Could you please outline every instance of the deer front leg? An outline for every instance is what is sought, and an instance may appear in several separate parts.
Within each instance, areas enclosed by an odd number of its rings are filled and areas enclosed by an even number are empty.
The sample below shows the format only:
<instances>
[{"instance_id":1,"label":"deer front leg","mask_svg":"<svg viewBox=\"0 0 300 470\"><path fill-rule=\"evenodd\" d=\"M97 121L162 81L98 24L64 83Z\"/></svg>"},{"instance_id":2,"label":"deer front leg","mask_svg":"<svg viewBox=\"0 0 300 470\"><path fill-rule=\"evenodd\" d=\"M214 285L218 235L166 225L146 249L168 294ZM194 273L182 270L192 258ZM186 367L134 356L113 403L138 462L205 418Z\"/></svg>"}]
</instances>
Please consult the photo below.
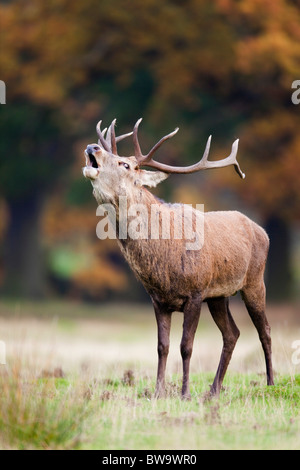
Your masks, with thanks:
<instances>
[{"instance_id":1,"label":"deer front leg","mask_svg":"<svg viewBox=\"0 0 300 470\"><path fill-rule=\"evenodd\" d=\"M165 396L165 374L167 359L169 351L169 340L171 324L171 313L164 310L161 306L154 303L154 306L157 324L158 330L158 360L157 379L156 384L155 397L158 398Z\"/></svg>"},{"instance_id":2,"label":"deer front leg","mask_svg":"<svg viewBox=\"0 0 300 470\"><path fill-rule=\"evenodd\" d=\"M201 301L197 300L188 301L184 309L183 333L181 342L180 347L183 365L182 398L188 400L191 398L190 392L189 381L189 373L190 361L192 353L195 333L198 325L200 315L201 307Z\"/></svg>"}]
</instances>

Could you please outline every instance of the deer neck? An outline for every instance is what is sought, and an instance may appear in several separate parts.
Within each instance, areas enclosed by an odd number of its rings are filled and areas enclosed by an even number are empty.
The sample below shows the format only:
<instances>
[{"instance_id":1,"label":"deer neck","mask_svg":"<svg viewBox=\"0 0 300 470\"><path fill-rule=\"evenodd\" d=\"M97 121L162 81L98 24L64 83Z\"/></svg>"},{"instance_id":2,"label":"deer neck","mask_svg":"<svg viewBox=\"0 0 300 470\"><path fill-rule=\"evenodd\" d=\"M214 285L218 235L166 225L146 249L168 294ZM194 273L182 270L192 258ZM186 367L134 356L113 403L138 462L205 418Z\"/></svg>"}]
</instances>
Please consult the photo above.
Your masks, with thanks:
<instances>
[{"instance_id":1,"label":"deer neck","mask_svg":"<svg viewBox=\"0 0 300 470\"><path fill-rule=\"evenodd\" d=\"M125 191L118 194L106 194L95 186L93 193L95 198L99 205L104 207L104 211L108 209L108 217L114 229L116 238L120 243L122 247L124 247L131 242L135 243L138 239L130 237L130 225L135 217L138 217L137 224L139 219L139 221L149 224L151 215L151 209L153 205L157 206L163 203L158 199L143 186L138 187L130 187L130 191ZM141 242L141 238L145 239L149 238L147 236L142 237L138 237Z\"/></svg>"},{"instance_id":2,"label":"deer neck","mask_svg":"<svg viewBox=\"0 0 300 470\"><path fill-rule=\"evenodd\" d=\"M144 187L139 187L135 192L131 192L127 197L119 198L119 203L116 209L117 218L116 223L116 235L118 244L123 255L136 276L144 285L147 289L148 280L153 272L153 250L155 249L153 243L159 244L159 240L151 240L151 214L152 206L161 207L164 203L158 199ZM131 230L132 226L138 230L134 234L142 232L143 236L134 237ZM122 219L123 214L127 212L125 223Z\"/></svg>"},{"instance_id":3,"label":"deer neck","mask_svg":"<svg viewBox=\"0 0 300 470\"><path fill-rule=\"evenodd\" d=\"M121 243L123 247L130 242L136 242L137 239L130 237L130 224L134 223L134 218L137 224L142 223L150 224L151 210L152 205L162 204L153 194L143 187L139 187L129 193L127 193L123 196L119 196L117 201L115 201L114 205L116 213L116 231L117 238ZM129 236L124 236L124 229L126 233ZM123 229L123 235L121 234Z\"/></svg>"}]
</instances>

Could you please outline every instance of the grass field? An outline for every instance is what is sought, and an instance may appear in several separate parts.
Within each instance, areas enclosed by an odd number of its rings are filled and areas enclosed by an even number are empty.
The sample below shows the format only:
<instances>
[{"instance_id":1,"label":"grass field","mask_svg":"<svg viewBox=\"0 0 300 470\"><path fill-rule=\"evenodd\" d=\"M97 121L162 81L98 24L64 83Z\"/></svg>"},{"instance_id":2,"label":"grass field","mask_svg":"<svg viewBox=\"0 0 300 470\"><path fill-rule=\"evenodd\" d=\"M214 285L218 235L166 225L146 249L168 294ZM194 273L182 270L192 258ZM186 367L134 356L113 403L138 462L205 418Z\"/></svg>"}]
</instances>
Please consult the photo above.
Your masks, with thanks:
<instances>
[{"instance_id":1,"label":"grass field","mask_svg":"<svg viewBox=\"0 0 300 470\"><path fill-rule=\"evenodd\" d=\"M181 360L179 351L182 317L179 313L173 315L170 352L167 370L167 397L156 401L153 396L156 371L156 325L151 306L127 305L106 305L90 306L77 303L0 303L0 340L5 341L7 354L6 365L0 365L0 448L5 449L98 449L113 450L122 449L171 450L220 449L300 449L300 365L292 363L292 343L300 338L300 323L299 308L295 306L283 306L269 307L268 316L272 329L275 376L275 387L266 387L264 359L257 334L242 304L237 300L232 307L232 312L241 332L224 384L220 399L206 402L203 398L213 380L222 346L221 336L204 306L196 336L191 366L191 386L192 400L188 402L180 400L181 374Z\"/></svg>"}]
</instances>

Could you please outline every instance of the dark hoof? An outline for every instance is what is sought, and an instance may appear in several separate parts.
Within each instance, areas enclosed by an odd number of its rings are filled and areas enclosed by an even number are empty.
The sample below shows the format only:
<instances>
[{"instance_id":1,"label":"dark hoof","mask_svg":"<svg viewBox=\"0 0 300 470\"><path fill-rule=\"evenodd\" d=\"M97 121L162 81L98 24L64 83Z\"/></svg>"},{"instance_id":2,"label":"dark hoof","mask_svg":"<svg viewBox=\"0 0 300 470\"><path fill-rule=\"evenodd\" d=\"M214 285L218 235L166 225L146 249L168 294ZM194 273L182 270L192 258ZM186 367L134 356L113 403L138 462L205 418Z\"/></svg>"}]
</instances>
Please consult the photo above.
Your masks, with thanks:
<instances>
[{"instance_id":1,"label":"dark hoof","mask_svg":"<svg viewBox=\"0 0 300 470\"><path fill-rule=\"evenodd\" d=\"M182 394L181 397L182 400L185 401L191 401L191 395L189 394Z\"/></svg>"}]
</instances>

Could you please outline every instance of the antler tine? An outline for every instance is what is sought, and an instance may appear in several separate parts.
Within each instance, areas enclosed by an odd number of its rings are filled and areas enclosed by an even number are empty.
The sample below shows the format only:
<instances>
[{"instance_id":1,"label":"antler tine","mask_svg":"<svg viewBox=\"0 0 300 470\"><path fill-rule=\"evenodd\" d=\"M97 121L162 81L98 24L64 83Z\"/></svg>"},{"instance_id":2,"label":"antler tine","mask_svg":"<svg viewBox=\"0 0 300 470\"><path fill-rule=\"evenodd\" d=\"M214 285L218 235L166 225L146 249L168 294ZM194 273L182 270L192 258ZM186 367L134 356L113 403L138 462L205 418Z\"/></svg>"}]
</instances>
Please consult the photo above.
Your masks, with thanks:
<instances>
[{"instance_id":1,"label":"antler tine","mask_svg":"<svg viewBox=\"0 0 300 470\"><path fill-rule=\"evenodd\" d=\"M204 153L201 159L198 163L188 166L184 167L176 166L172 166L168 165L152 160L146 163L147 166L157 169L164 172L169 173L186 174L195 172L201 170L206 169L205 166L213 163L218 163L216 162L211 162L207 161L210 148L211 136L209 136Z\"/></svg>"},{"instance_id":2,"label":"antler tine","mask_svg":"<svg viewBox=\"0 0 300 470\"><path fill-rule=\"evenodd\" d=\"M160 141L156 143L150 151L145 157L145 162L152 159L151 158L152 156L161 145L168 139L172 137L178 132L179 128L177 127L174 131L160 139Z\"/></svg>"},{"instance_id":3,"label":"antler tine","mask_svg":"<svg viewBox=\"0 0 300 470\"><path fill-rule=\"evenodd\" d=\"M117 155L117 150L115 132L115 127L116 119L114 119L108 129L107 134L105 139L108 146L110 150L110 152L116 155Z\"/></svg>"},{"instance_id":4,"label":"antler tine","mask_svg":"<svg viewBox=\"0 0 300 470\"><path fill-rule=\"evenodd\" d=\"M138 127L141 121L141 118L136 124L134 128L134 138L135 156L139 164L140 165L144 165L168 173L186 174L208 169L225 167L233 164L237 173L238 173L240 177L244 179L245 175L241 170L236 158L239 139L238 139L233 143L231 152L229 156L221 160L215 161L209 161L208 158L211 141L211 136L209 136L204 153L200 161L195 164L186 167L172 166L161 163L153 160L152 156L159 147L168 139L174 136L178 131L178 127L171 133L162 138L150 151L145 157L142 153L138 142L137 133Z\"/></svg>"},{"instance_id":5,"label":"antler tine","mask_svg":"<svg viewBox=\"0 0 300 470\"><path fill-rule=\"evenodd\" d=\"M99 139L98 143L102 145L102 146L106 151L110 151L110 149L101 131L101 125L102 121L101 120L97 123L96 130L98 134L99 138Z\"/></svg>"},{"instance_id":6,"label":"antler tine","mask_svg":"<svg viewBox=\"0 0 300 470\"><path fill-rule=\"evenodd\" d=\"M163 143L164 142L168 139L172 137L177 133L179 129L178 127L171 133L165 136L158 142L152 148L147 155L143 155L139 144L138 137L138 128L142 120L142 118L140 118L136 123L134 127L133 136L134 146L135 152L135 156L137 160L140 165L148 165L148 162L151 162L151 158L152 156Z\"/></svg>"},{"instance_id":7,"label":"antler tine","mask_svg":"<svg viewBox=\"0 0 300 470\"><path fill-rule=\"evenodd\" d=\"M144 158L142 153L141 150L138 139L138 128L142 120L142 118L140 118L136 123L133 130L133 138L135 154L135 157L137 160L139 164L143 159Z\"/></svg>"},{"instance_id":8,"label":"antler tine","mask_svg":"<svg viewBox=\"0 0 300 470\"><path fill-rule=\"evenodd\" d=\"M105 140L111 152L111 126L109 126L107 130L106 137L105 135Z\"/></svg>"},{"instance_id":9,"label":"antler tine","mask_svg":"<svg viewBox=\"0 0 300 470\"><path fill-rule=\"evenodd\" d=\"M117 155L117 149L116 140L115 129L116 119L114 119L111 124L110 128L111 130L111 150L113 154Z\"/></svg>"},{"instance_id":10,"label":"antler tine","mask_svg":"<svg viewBox=\"0 0 300 470\"><path fill-rule=\"evenodd\" d=\"M112 153L116 155L118 155L117 150L117 143L130 136L134 133L132 132L118 136L117 138L115 134L115 129L116 119L114 119L110 127L111 131L111 145Z\"/></svg>"},{"instance_id":11,"label":"antler tine","mask_svg":"<svg viewBox=\"0 0 300 470\"><path fill-rule=\"evenodd\" d=\"M129 133L121 135L122 136L117 136L116 139L116 143L117 143L122 140L134 134L132 133L134 132L129 132Z\"/></svg>"},{"instance_id":12,"label":"antler tine","mask_svg":"<svg viewBox=\"0 0 300 470\"><path fill-rule=\"evenodd\" d=\"M115 129L116 119L114 119L108 129L106 128L102 131L101 132L101 127L102 121L99 121L96 127L97 132L99 137L98 143L107 151L115 155L118 155L117 150L117 143L127 137L131 136L134 133L132 132L116 137L115 133ZM107 132L105 137L105 134L106 130Z\"/></svg>"},{"instance_id":13,"label":"antler tine","mask_svg":"<svg viewBox=\"0 0 300 470\"><path fill-rule=\"evenodd\" d=\"M204 154L203 158L195 166L195 171L203 169L218 168L220 168L228 166L233 164L235 168L236 171L243 180L245 178L245 174L241 171L239 164L236 157L237 155L239 139L236 139L232 145L232 149L230 155L224 159L216 161L209 161L207 160L208 152ZM211 137L210 135L209 142Z\"/></svg>"}]
</instances>

